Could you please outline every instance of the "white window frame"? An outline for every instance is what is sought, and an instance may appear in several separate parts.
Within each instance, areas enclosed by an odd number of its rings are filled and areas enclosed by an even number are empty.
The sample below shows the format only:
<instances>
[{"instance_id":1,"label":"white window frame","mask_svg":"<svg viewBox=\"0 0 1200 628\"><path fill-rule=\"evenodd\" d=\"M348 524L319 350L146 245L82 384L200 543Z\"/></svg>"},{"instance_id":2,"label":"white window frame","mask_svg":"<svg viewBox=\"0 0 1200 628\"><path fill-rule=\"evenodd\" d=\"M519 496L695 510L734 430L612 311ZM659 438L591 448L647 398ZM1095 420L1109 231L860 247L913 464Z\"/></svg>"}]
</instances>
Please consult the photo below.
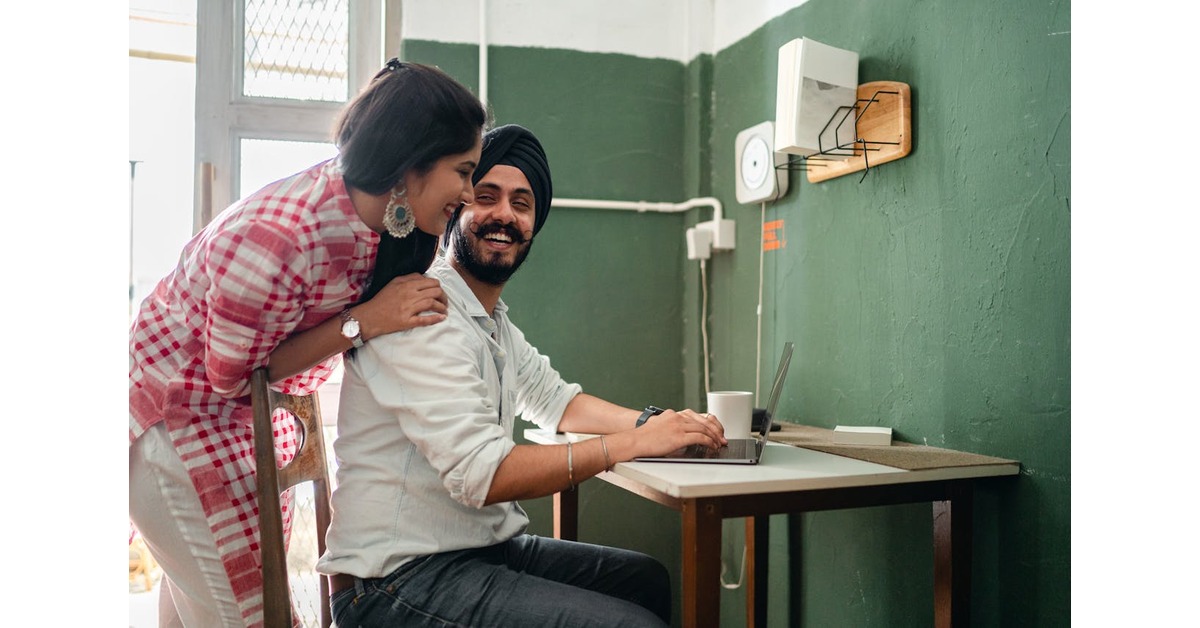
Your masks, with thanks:
<instances>
[{"instance_id":1,"label":"white window frame","mask_svg":"<svg viewBox=\"0 0 1200 628\"><path fill-rule=\"evenodd\" d=\"M240 0L197 0L196 103L195 160L197 173L193 226L198 232L220 211L234 201L233 191L239 189L240 158L239 147L243 139L328 142L333 124L344 103L310 101L242 96L242 62L244 55L244 2ZM349 98L382 67L385 59L398 55L400 39L401 0L349 0Z\"/></svg>"}]
</instances>

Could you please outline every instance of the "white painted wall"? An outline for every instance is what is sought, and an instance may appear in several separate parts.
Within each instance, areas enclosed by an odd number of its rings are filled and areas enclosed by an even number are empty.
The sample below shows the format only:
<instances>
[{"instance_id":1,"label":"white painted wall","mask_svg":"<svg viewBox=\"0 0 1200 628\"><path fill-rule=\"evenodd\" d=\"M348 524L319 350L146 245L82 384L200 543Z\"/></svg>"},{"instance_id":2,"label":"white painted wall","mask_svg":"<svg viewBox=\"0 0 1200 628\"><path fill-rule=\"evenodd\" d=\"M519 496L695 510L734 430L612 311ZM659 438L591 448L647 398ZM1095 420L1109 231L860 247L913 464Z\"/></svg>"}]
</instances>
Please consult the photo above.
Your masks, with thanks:
<instances>
[{"instance_id":1,"label":"white painted wall","mask_svg":"<svg viewBox=\"0 0 1200 628\"><path fill-rule=\"evenodd\" d=\"M808 0L440 0L404 0L402 8L403 37L441 42L477 44L480 40L480 14L485 11L487 24L484 34L489 45L567 49L588 52L619 53L642 57L674 59L685 63L701 53L714 54L743 38L770 20Z\"/></svg>"},{"instance_id":2,"label":"white painted wall","mask_svg":"<svg viewBox=\"0 0 1200 628\"><path fill-rule=\"evenodd\" d=\"M715 25L713 49L706 51L715 54L741 40L766 23L798 6L805 4L809 0L711 0L714 5L712 20Z\"/></svg>"}]
</instances>

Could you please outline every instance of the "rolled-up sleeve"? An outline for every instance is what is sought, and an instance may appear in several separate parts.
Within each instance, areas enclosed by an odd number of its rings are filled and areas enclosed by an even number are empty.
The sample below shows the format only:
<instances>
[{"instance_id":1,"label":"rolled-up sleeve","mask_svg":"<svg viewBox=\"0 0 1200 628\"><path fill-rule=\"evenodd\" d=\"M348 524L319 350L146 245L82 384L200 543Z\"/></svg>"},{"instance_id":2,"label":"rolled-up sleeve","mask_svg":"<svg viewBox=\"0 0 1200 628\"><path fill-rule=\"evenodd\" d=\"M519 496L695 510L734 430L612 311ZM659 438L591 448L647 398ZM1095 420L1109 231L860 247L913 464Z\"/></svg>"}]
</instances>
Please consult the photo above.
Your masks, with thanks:
<instances>
[{"instance_id":1,"label":"rolled-up sleeve","mask_svg":"<svg viewBox=\"0 0 1200 628\"><path fill-rule=\"evenodd\" d=\"M512 344L514 351L515 368L517 376L517 412L524 419L533 423L546 430L556 431L566 407L574 397L582 391L579 385L564 381L556 370L552 367L548 358L540 353L528 343L518 328L510 325L514 338Z\"/></svg>"},{"instance_id":2,"label":"rolled-up sleeve","mask_svg":"<svg viewBox=\"0 0 1200 628\"><path fill-rule=\"evenodd\" d=\"M265 363L274 347L296 328L304 314L303 300L308 268L293 237L282 227L263 221L240 223L217 233L203 252L209 283L205 298L208 304L203 340L205 344L205 370L214 391L231 399L249 393L249 371Z\"/></svg>"}]
</instances>

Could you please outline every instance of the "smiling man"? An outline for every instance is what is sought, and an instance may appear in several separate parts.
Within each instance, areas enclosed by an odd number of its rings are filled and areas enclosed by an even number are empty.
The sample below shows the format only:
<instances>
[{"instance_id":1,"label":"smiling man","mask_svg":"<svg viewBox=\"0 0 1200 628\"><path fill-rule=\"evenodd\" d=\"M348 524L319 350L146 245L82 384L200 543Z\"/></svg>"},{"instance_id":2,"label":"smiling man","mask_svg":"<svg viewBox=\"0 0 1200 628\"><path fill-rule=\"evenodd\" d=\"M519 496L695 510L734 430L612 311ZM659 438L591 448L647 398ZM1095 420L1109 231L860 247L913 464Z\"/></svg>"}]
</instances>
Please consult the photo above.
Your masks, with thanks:
<instances>
[{"instance_id":1,"label":"smiling man","mask_svg":"<svg viewBox=\"0 0 1200 628\"><path fill-rule=\"evenodd\" d=\"M453 218L445 238L446 250L426 274L440 280L449 300L448 319L441 324L373 338L347 360L334 448L338 464L333 519L318 570L331 575L333 617L340 626L666 626L670 621L670 579L663 565L638 552L526 535L528 518L517 502L569 489L615 464L640 456L663 454L695 443L715 448L726 442L716 419L688 410L628 409L583 393L577 384L566 383L509 319L501 294L504 284L523 263L549 213L553 187L544 151L536 136L518 125L506 125L486 134L479 166L473 175L475 201ZM598 438L561 446L517 445L512 436L516 415L545 429L600 434Z\"/></svg>"}]
</instances>

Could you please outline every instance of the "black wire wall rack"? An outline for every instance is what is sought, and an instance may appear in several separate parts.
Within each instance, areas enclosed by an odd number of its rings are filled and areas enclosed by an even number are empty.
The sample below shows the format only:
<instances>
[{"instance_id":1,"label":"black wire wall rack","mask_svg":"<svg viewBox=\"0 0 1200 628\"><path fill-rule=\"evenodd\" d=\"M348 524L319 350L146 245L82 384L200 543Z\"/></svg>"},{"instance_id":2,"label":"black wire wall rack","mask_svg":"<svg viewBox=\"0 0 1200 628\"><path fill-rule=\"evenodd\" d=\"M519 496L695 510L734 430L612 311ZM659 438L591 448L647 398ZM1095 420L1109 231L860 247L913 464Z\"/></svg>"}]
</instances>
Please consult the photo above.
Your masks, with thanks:
<instances>
[{"instance_id":1,"label":"black wire wall rack","mask_svg":"<svg viewBox=\"0 0 1200 628\"><path fill-rule=\"evenodd\" d=\"M817 183L862 170L861 183L871 168L906 156L912 151L911 118L911 90L908 84L890 81L878 81L859 85L857 89L857 100L854 106L842 106L830 117L818 138L818 152L806 156L792 155L787 162L775 167L781 169L805 171L810 182ZM850 124L852 141L825 148L823 144L832 124L834 138L847 136L841 132Z\"/></svg>"}]
</instances>

